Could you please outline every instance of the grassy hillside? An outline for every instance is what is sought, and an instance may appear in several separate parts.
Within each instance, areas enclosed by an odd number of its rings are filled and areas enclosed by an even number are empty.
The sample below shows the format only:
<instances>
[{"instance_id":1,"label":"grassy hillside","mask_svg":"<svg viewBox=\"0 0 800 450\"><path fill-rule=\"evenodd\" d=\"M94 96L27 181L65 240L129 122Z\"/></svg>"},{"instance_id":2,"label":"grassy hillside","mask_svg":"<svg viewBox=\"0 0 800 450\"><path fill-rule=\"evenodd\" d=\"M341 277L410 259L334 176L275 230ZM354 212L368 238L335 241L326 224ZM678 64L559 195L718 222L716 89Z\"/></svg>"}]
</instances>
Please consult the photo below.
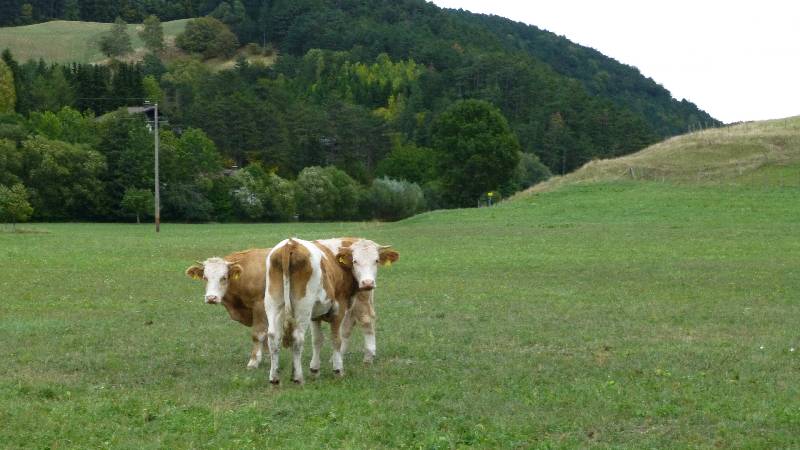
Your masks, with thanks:
<instances>
[{"instance_id":1,"label":"grassy hillside","mask_svg":"<svg viewBox=\"0 0 800 450\"><path fill-rule=\"evenodd\" d=\"M549 190L568 184L625 180L646 180L698 184L725 184L763 186L800 186L800 116L784 119L746 123L720 128L704 130L672 138L630 155L619 158L593 161L574 172L562 177L555 177L518 195Z\"/></svg>"},{"instance_id":2,"label":"grassy hillside","mask_svg":"<svg viewBox=\"0 0 800 450\"><path fill-rule=\"evenodd\" d=\"M8 447L220 448L309 447L356 448L554 447L675 448L790 448L800 446L800 335L797 331L800 254L800 206L797 188L677 185L668 183L619 181L566 187L491 208L434 212L395 224L164 225L159 236L148 226L101 224L44 224L27 226L48 233L15 235L0 232L3 300L0 304L0 341L11 344L0 346L0 440ZM378 358L374 366L363 366L358 352L346 355L346 378L336 381L328 370L304 387L269 388L264 367L254 372L244 369L250 345L247 329L229 320L223 309L202 304L202 287L182 274L193 260L252 246L270 245L291 234L309 238L337 235L364 235L399 248L401 261L381 271L377 301L379 314ZM358 336L352 350L361 350Z\"/></svg>"},{"instance_id":3,"label":"grassy hillside","mask_svg":"<svg viewBox=\"0 0 800 450\"><path fill-rule=\"evenodd\" d=\"M88 63L105 61L105 56L98 50L97 41L100 35L111 28L111 24L105 23L69 21L53 21L45 23L25 26L0 28L0 49L10 48L15 58L19 61L42 58L48 62L60 62L64 63L75 62ZM183 31L187 20L183 19L163 23L165 40L169 41L174 40L175 36ZM141 40L136 33L142 24L129 24L128 31L136 54L141 54L144 48Z\"/></svg>"}]
</instances>

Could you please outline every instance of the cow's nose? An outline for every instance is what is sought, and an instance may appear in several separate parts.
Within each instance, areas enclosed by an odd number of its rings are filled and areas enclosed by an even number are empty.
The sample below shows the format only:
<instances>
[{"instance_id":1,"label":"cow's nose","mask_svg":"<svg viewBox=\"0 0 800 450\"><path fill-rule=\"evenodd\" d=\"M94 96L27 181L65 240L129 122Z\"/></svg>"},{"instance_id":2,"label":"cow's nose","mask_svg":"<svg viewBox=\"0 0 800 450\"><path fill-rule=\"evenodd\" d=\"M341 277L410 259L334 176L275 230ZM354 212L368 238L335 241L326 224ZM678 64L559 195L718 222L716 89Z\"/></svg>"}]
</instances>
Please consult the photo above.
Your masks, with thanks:
<instances>
[{"instance_id":1,"label":"cow's nose","mask_svg":"<svg viewBox=\"0 0 800 450\"><path fill-rule=\"evenodd\" d=\"M360 288L364 290L370 290L375 288L375 281L371 279L364 279L366 280L362 280L360 284Z\"/></svg>"},{"instance_id":2,"label":"cow's nose","mask_svg":"<svg viewBox=\"0 0 800 450\"><path fill-rule=\"evenodd\" d=\"M218 297L219 296L213 295L208 295L205 297L206 303L213 304L217 303L219 302Z\"/></svg>"}]
</instances>

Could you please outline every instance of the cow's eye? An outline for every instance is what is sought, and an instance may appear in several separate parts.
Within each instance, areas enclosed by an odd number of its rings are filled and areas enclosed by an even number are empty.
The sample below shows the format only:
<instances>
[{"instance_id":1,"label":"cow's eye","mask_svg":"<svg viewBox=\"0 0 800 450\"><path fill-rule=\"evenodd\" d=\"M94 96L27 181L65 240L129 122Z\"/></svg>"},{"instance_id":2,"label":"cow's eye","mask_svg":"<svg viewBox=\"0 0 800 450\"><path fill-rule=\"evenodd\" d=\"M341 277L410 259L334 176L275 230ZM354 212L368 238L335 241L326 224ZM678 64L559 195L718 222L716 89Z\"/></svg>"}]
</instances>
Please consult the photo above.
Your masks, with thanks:
<instances>
[{"instance_id":1,"label":"cow's eye","mask_svg":"<svg viewBox=\"0 0 800 450\"><path fill-rule=\"evenodd\" d=\"M222 277L222 281L225 282L227 281L227 277Z\"/></svg>"},{"instance_id":2,"label":"cow's eye","mask_svg":"<svg viewBox=\"0 0 800 450\"><path fill-rule=\"evenodd\" d=\"M376 258L375 263L379 263L379 259L377 259Z\"/></svg>"}]
</instances>

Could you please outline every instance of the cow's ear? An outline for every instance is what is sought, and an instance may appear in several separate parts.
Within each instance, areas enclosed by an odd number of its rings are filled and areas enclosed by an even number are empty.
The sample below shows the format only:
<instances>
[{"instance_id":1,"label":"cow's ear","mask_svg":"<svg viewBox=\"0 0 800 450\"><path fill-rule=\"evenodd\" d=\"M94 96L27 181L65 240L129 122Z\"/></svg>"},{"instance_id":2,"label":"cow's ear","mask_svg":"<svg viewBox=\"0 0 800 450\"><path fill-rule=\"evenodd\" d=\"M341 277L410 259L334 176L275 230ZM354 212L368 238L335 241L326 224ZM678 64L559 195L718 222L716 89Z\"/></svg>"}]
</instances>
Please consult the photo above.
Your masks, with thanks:
<instances>
[{"instance_id":1,"label":"cow's ear","mask_svg":"<svg viewBox=\"0 0 800 450\"><path fill-rule=\"evenodd\" d=\"M243 270L242 266L236 263L229 265L228 272L230 279L234 280L238 280L239 279L241 275Z\"/></svg>"},{"instance_id":2,"label":"cow's ear","mask_svg":"<svg viewBox=\"0 0 800 450\"><path fill-rule=\"evenodd\" d=\"M336 258L337 262L342 266L346 268L352 268L353 264L352 256L352 252L348 249L342 249L337 253Z\"/></svg>"},{"instance_id":3,"label":"cow's ear","mask_svg":"<svg viewBox=\"0 0 800 450\"><path fill-rule=\"evenodd\" d=\"M379 259L381 265L390 265L398 260L399 260L399 253L391 248L391 246L382 246L379 251Z\"/></svg>"},{"instance_id":4,"label":"cow's ear","mask_svg":"<svg viewBox=\"0 0 800 450\"><path fill-rule=\"evenodd\" d=\"M204 272L203 265L194 264L186 269L185 274L191 278L198 280L202 279Z\"/></svg>"}]
</instances>

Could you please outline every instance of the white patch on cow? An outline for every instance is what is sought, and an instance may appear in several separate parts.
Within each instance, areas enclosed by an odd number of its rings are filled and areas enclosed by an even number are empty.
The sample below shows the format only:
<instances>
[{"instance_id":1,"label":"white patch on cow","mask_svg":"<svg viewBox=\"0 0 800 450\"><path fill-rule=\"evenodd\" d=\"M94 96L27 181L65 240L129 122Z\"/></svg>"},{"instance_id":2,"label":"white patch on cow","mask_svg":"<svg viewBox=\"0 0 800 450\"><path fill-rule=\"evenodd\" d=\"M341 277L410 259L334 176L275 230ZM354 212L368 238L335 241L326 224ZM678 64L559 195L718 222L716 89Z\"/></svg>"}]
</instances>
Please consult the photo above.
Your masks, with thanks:
<instances>
[{"instance_id":1,"label":"white patch on cow","mask_svg":"<svg viewBox=\"0 0 800 450\"><path fill-rule=\"evenodd\" d=\"M343 239L339 238L335 238L331 239L327 239L319 240L317 242L326 247L335 255L337 254L342 247Z\"/></svg>"},{"instance_id":2,"label":"white patch on cow","mask_svg":"<svg viewBox=\"0 0 800 450\"><path fill-rule=\"evenodd\" d=\"M203 274L206 284L205 299L206 303L221 303L227 291L228 285L228 275L229 263L223 259L218 257L212 257L203 262Z\"/></svg>"},{"instance_id":3,"label":"white patch on cow","mask_svg":"<svg viewBox=\"0 0 800 450\"><path fill-rule=\"evenodd\" d=\"M375 242L368 240L357 240L351 247L353 265L352 269L353 275L358 284L359 289L372 289L378 286L376 284L379 259L379 246Z\"/></svg>"},{"instance_id":4,"label":"white patch on cow","mask_svg":"<svg viewBox=\"0 0 800 450\"><path fill-rule=\"evenodd\" d=\"M367 333L365 329L364 336L364 343L365 347L364 356L364 362L368 363L372 362L375 356L376 352L376 339L374 333Z\"/></svg>"}]
</instances>

